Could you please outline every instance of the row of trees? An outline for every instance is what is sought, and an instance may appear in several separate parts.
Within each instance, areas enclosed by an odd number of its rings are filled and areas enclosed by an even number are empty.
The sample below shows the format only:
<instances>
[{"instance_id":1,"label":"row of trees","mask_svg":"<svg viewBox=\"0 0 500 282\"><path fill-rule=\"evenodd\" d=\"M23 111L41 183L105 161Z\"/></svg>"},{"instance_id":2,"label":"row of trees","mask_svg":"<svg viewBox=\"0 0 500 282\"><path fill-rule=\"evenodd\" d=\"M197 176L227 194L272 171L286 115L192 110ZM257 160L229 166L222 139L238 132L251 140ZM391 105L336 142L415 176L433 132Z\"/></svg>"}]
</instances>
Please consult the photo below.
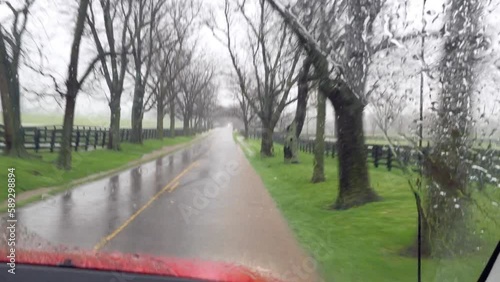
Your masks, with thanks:
<instances>
[{"instance_id":1,"label":"row of trees","mask_svg":"<svg viewBox=\"0 0 500 282\"><path fill-rule=\"evenodd\" d=\"M410 167L404 169L409 179L411 191L416 195L418 212L422 218L422 242L425 255L444 255L464 249L449 246L465 246L469 235L470 204L474 202L469 175L475 164L472 158L473 144L472 126L479 122L473 113L477 65L482 59L479 53L489 46L482 31L480 17L485 6L479 1L453 0L437 17L426 8L426 0L422 6L422 30L405 30L409 23L401 20L400 11L409 4L403 0L395 11L383 1L342 0L296 1L289 7L277 0L256 0L254 6L248 1L225 1L224 12L225 22L211 25L215 35L226 46L231 62L235 84L238 88L238 100L247 136L249 120L255 113L262 127L261 155L265 157L273 156L273 132L285 106L296 102L295 117L288 127L285 145L285 161L289 163L299 162L296 143L302 130L311 88L317 92L316 150L312 182L324 182L324 161L325 101L329 99L334 109L339 169L338 195L332 209L347 209L381 200L370 184L365 146L363 114L367 106L371 107L377 124L391 142L387 132L394 119L401 115L405 107L419 99L420 115L415 117L414 134L404 135L422 158L422 175L415 175ZM416 92L405 84L408 79L393 66L397 63L405 65L420 78L420 86ZM425 53L426 39L444 43L439 51L432 54L437 63L432 67ZM438 97L429 102L429 109L423 109L425 81ZM422 146L424 131L432 139L433 151L425 155ZM233 29L235 18L241 19L247 32L242 38ZM434 30L426 30L426 18L431 15L432 24L440 26ZM420 44L417 52L410 52L407 43ZM424 129L423 112L430 114L425 124L433 123L430 128ZM247 48L248 52L236 52L237 43ZM416 63L405 62L409 52Z\"/></svg>"},{"instance_id":2,"label":"row of trees","mask_svg":"<svg viewBox=\"0 0 500 282\"><path fill-rule=\"evenodd\" d=\"M80 0L78 4L72 43L66 78L63 84L52 76L40 71L41 74L52 78L55 90L64 102L64 115L62 141L57 165L63 169L71 169L71 142L77 97L87 80L97 81L104 80L106 87L105 91L110 111L110 126L108 150L120 150L120 127L122 98L128 81L133 86L131 143L142 143L142 123L145 112L155 111L157 116L157 128L159 139L163 136L164 127L163 120L169 113L171 136L174 137L175 119L182 119L185 134L190 134L194 129L208 127L212 121L211 113L216 105L216 70L212 62L203 57L197 47L196 31L200 24L201 1L193 0L186 1L176 0ZM30 157L25 149L21 125L21 85L19 73L30 10L34 7L35 0L26 0L21 4L16 5L8 1L2 1L0 5L8 7L13 17L0 24L0 88L5 126L6 154L18 157ZM94 57L87 65L81 66L81 45L87 39L95 48Z\"/></svg>"}]
</instances>

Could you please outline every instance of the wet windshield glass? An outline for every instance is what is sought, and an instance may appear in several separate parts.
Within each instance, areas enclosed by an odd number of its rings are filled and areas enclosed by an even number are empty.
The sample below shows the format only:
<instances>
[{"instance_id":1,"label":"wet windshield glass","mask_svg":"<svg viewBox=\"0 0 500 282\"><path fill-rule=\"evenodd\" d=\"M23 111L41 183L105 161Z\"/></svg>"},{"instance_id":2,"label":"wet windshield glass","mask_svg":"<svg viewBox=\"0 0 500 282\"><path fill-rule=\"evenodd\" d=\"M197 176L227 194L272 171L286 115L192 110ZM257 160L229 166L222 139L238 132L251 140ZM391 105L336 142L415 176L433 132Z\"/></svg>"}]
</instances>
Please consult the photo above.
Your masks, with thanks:
<instances>
[{"instance_id":1,"label":"wet windshield glass","mask_svg":"<svg viewBox=\"0 0 500 282\"><path fill-rule=\"evenodd\" d=\"M133 281L141 273L219 281L477 281L500 238L500 100L497 87L500 76L499 29L500 1L458 0L220 0L214 1L192 0L0 0L0 92L1 96L0 145L1 217L0 258L6 269L0 276L15 282L23 264L65 265L113 272L117 281Z\"/></svg>"}]
</instances>

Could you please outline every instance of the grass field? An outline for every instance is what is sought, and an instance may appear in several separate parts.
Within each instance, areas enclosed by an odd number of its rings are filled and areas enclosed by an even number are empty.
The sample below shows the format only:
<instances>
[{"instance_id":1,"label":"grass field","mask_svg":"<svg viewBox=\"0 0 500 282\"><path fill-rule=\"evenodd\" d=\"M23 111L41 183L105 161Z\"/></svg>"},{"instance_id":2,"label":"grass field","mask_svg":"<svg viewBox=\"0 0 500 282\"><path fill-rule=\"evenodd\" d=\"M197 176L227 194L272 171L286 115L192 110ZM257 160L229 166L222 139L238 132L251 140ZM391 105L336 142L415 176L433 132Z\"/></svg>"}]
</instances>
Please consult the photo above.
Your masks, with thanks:
<instances>
[{"instance_id":1,"label":"grass field","mask_svg":"<svg viewBox=\"0 0 500 282\"><path fill-rule=\"evenodd\" d=\"M62 125L63 121L63 114L32 114L24 113L21 118L23 126L43 126ZM109 127L109 118L105 116L90 116L75 115L75 126L88 126ZM145 117L143 121L143 128L156 128L156 121L157 120ZM128 116L121 119L120 126L123 128L131 128L131 120ZM176 119L176 128L182 128L182 122ZM164 122L165 126L169 126L169 120L167 116ZM0 115L0 124L4 123L3 122L3 115Z\"/></svg>"},{"instance_id":2,"label":"grass field","mask_svg":"<svg viewBox=\"0 0 500 282\"><path fill-rule=\"evenodd\" d=\"M283 147L275 144L276 157L264 159L259 156L260 143L256 140L248 140L247 145L255 154L246 153L252 165L260 175L273 198L300 242L319 262L319 268L326 281L417 281L417 259L400 256L400 252L412 242L416 233L416 212L414 199L407 185L407 178L399 171L388 172L384 169L370 168L371 184L382 197L383 201L344 211L335 211L328 209L337 196L337 159L327 158L325 171L327 179L325 183L313 184L309 182L312 172L313 155L300 153L301 163L296 165L283 165ZM423 261L423 281L476 281L498 241L500 232L499 226L488 220L481 218L478 228L482 228L484 243L477 252L457 259L440 260L428 259ZM500 220L500 211L491 205L491 201L483 201L491 206L490 212ZM498 190L495 197L500 198Z\"/></svg>"},{"instance_id":3,"label":"grass field","mask_svg":"<svg viewBox=\"0 0 500 282\"><path fill-rule=\"evenodd\" d=\"M52 153L46 152L38 154L41 159L34 159L26 160L0 156L0 179L7 179L8 168L15 168L16 182L16 194L42 187L49 187L63 185L77 179L83 178L90 175L118 168L132 161L140 158L145 154L161 148L165 146L170 146L190 141L194 137L177 137L173 139L166 138L162 141L158 140L146 140L143 145L138 145L127 143L122 143L122 150L118 152L105 150L99 150L84 152L73 152L73 169L70 171L60 171L55 165L55 161L57 157L57 153ZM5 200L7 196L7 189L0 189L0 202Z\"/></svg>"}]
</instances>

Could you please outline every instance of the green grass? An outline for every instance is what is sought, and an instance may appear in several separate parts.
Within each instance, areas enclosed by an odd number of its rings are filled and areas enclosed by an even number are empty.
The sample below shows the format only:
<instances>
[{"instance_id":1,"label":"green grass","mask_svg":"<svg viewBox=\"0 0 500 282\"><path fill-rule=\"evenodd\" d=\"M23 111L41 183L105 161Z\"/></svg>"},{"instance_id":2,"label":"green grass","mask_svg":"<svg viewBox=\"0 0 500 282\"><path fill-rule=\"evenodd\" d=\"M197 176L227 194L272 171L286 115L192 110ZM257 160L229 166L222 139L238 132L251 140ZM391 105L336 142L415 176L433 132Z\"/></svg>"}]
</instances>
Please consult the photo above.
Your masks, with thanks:
<instances>
[{"instance_id":1,"label":"green grass","mask_svg":"<svg viewBox=\"0 0 500 282\"><path fill-rule=\"evenodd\" d=\"M132 161L140 158L145 154L161 148L165 146L170 146L191 141L194 137L177 137L173 139L155 140L146 140L143 145L139 145L128 143L122 143L122 150L118 152L105 150L99 150L84 152L73 152L72 156L73 160L73 169L69 171L63 171L56 168L55 163L58 154L46 152L38 154L41 159L31 159L29 160L0 156L0 179L7 180L8 168L15 168L16 184L16 194L42 187L52 187L67 184L72 181L94 174L118 168ZM7 196L7 189L0 189L0 201L4 201Z\"/></svg>"},{"instance_id":2,"label":"green grass","mask_svg":"<svg viewBox=\"0 0 500 282\"><path fill-rule=\"evenodd\" d=\"M260 175L273 198L300 242L319 262L320 270L326 281L416 281L416 259L399 256L400 252L414 240L416 232L416 214L414 198L409 189L407 179L399 170L389 172L384 169L370 168L371 184L382 197L383 201L344 211L335 211L328 209L337 196L337 160L330 158L326 159L325 173L327 178L326 183L310 184L313 159L312 155L300 153L301 163L296 165L284 165L282 155L283 147L275 144L276 157L262 159L259 154L247 155L252 165ZM439 260L423 260L423 281L476 281L493 250L500 233L500 228L489 221L483 220L481 225L491 227L485 231L484 245L478 252L459 259ZM247 144L254 152L258 152L260 147L259 140L249 140ZM500 220L498 207L493 213ZM500 193L495 194L500 198Z\"/></svg>"}]
</instances>

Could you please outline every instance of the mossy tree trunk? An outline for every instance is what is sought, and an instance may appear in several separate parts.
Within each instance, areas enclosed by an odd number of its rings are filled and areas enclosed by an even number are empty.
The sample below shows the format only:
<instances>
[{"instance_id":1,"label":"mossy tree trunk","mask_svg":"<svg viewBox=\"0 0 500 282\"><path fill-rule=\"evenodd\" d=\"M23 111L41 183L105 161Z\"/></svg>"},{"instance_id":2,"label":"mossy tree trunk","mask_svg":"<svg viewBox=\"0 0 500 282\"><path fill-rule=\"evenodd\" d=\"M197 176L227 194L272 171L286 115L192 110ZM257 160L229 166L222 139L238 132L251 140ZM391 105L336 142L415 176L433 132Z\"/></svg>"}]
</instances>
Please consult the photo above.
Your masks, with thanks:
<instances>
[{"instance_id":1,"label":"mossy tree trunk","mask_svg":"<svg viewBox=\"0 0 500 282\"><path fill-rule=\"evenodd\" d=\"M61 146L58 157L57 164L60 169L71 170L71 145L76 102L76 98L80 88L85 79L89 74L93 67L91 64L80 80L78 78L79 52L88 8L90 0L81 0L79 4L75 30L71 49L70 62L68 68L68 77L66 83L67 88L65 97L66 103L63 124Z\"/></svg>"},{"instance_id":2,"label":"mossy tree trunk","mask_svg":"<svg viewBox=\"0 0 500 282\"><path fill-rule=\"evenodd\" d=\"M424 236L430 240L423 242L430 245L425 246L433 257L445 257L473 250L476 245L470 229L471 217L469 209L471 202L468 189L468 178L471 159L469 158L472 145L471 129L473 125L472 108L475 77L474 68L476 61L474 57L480 43L478 35L482 4L477 0L452 0L447 20L447 30L449 34L444 45L444 53L440 68L440 81L442 86L437 121L434 132L434 148L425 162L425 175L428 183L424 210L426 217Z\"/></svg>"},{"instance_id":3,"label":"mossy tree trunk","mask_svg":"<svg viewBox=\"0 0 500 282\"><path fill-rule=\"evenodd\" d=\"M4 34L8 31L0 23L0 95L1 99L4 124L4 130L5 154L12 157L29 158L30 156L24 145L24 135L21 122L21 106L20 102L21 98L19 75L19 61L22 49L22 37L26 29L30 4L26 3L22 10L13 13L14 22L18 24L12 26L11 34Z\"/></svg>"},{"instance_id":4,"label":"mossy tree trunk","mask_svg":"<svg viewBox=\"0 0 500 282\"><path fill-rule=\"evenodd\" d=\"M318 93L317 102L316 134L315 139L314 156L313 173L312 177L311 182L315 183L324 182L325 180L324 168L325 146L325 134L326 112L326 97L322 93Z\"/></svg>"},{"instance_id":5,"label":"mossy tree trunk","mask_svg":"<svg viewBox=\"0 0 500 282\"><path fill-rule=\"evenodd\" d=\"M285 163L299 163L299 159L298 154L299 154L298 143L300 139L300 135L304 124L307 112L307 108L309 89L309 73L312 65L311 58L306 58L303 63L302 67L299 73L298 80L297 82L298 86L297 103L295 117L292 123L288 126L287 135L287 145L285 145L285 149L287 153L284 155L284 159Z\"/></svg>"}]
</instances>

